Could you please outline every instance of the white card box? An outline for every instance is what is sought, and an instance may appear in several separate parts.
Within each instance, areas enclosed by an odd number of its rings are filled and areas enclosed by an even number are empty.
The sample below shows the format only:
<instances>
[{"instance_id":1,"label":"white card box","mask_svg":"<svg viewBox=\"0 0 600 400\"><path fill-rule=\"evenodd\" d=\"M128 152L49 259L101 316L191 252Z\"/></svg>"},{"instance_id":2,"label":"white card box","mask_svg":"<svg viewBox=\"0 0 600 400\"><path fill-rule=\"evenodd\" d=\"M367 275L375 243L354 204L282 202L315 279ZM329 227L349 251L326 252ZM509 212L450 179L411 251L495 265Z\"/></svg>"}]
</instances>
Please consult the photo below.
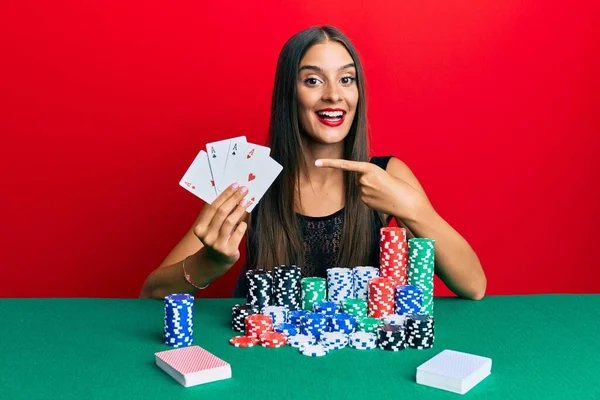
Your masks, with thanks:
<instances>
[{"instance_id":1,"label":"white card box","mask_svg":"<svg viewBox=\"0 0 600 400\"><path fill-rule=\"evenodd\" d=\"M465 394L484 379L491 374L492 360L489 358L447 349L441 352L424 363L417 367L416 383L460 394Z\"/></svg>"}]
</instances>

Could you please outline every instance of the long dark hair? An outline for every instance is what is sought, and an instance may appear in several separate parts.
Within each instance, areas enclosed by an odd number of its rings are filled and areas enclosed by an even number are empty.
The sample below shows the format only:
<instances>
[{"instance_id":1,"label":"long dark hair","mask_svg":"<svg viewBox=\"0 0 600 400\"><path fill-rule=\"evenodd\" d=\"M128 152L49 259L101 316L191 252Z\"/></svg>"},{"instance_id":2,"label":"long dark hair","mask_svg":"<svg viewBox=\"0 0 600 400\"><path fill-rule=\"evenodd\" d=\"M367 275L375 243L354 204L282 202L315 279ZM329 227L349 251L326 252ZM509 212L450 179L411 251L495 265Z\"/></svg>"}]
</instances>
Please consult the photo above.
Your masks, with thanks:
<instances>
[{"instance_id":1,"label":"long dark hair","mask_svg":"<svg viewBox=\"0 0 600 400\"><path fill-rule=\"evenodd\" d=\"M247 251L248 269L261 268L271 270L277 265L294 263L302 268L304 257L304 247L294 209L295 186L299 185L301 167L306 167L299 124L296 86L300 61L309 48L315 44L331 41L339 42L347 49L356 67L356 79L359 95L355 116L349 132L344 141L344 159L358 161L368 161L369 146L363 69L356 50L348 38L337 28L330 26L310 27L296 34L286 42L279 56L274 84L269 132L270 138L271 156L283 166L283 170L256 207L249 220L248 239L254 251ZM376 214L361 201L355 173L344 172L345 201L344 222L337 262L338 266L347 267L367 265L373 244L371 229Z\"/></svg>"}]
</instances>

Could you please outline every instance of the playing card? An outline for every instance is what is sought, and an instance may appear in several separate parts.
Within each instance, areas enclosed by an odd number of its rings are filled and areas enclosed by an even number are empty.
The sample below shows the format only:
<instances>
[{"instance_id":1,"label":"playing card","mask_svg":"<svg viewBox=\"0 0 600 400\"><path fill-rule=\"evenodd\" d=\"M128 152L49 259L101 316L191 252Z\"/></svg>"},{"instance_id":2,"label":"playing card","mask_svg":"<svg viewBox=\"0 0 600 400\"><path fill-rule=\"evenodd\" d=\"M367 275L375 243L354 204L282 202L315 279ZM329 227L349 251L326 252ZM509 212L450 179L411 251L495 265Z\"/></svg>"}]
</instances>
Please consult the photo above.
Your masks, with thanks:
<instances>
[{"instance_id":1,"label":"playing card","mask_svg":"<svg viewBox=\"0 0 600 400\"><path fill-rule=\"evenodd\" d=\"M185 387L231 378L232 376L230 364L216 356L200 346L190 346L163 351L155 353L155 364Z\"/></svg>"},{"instance_id":2,"label":"playing card","mask_svg":"<svg viewBox=\"0 0 600 400\"><path fill-rule=\"evenodd\" d=\"M228 153L231 141L237 138L233 138L209 143L206 146L206 150L208 154L210 168L215 187L218 187L224 172Z\"/></svg>"},{"instance_id":3,"label":"playing card","mask_svg":"<svg viewBox=\"0 0 600 400\"><path fill-rule=\"evenodd\" d=\"M462 394L467 392L484 379L491 374L492 359L462 352L446 349L419 366L417 369L416 382L420 384Z\"/></svg>"},{"instance_id":4,"label":"playing card","mask_svg":"<svg viewBox=\"0 0 600 400\"><path fill-rule=\"evenodd\" d=\"M245 136L241 136L231 139L230 138L230 142L225 165L223 173L220 180L216 182L216 186L217 194L219 194L229 186L224 180L225 176L231 171L237 171L239 162L243 159L248 144ZM234 182L228 183L230 184Z\"/></svg>"},{"instance_id":5,"label":"playing card","mask_svg":"<svg viewBox=\"0 0 600 400\"><path fill-rule=\"evenodd\" d=\"M207 154L206 152L202 150L197 155L182 178L179 183L180 186L197 196L207 203L212 203L215 199L217 195L213 182Z\"/></svg>"},{"instance_id":6,"label":"playing card","mask_svg":"<svg viewBox=\"0 0 600 400\"><path fill-rule=\"evenodd\" d=\"M250 203L246 210L251 212L280 173L282 170L282 166L270 157L258 157L255 155L245 162L241 171L241 175L239 180L239 184L248 188L248 192L245 197Z\"/></svg>"},{"instance_id":7,"label":"playing card","mask_svg":"<svg viewBox=\"0 0 600 400\"><path fill-rule=\"evenodd\" d=\"M252 143L247 143L245 150L241 155L240 159L236 162L235 166L227 162L226 170L222 180L222 189L220 192L217 188L217 193L219 193L235 182L239 182L245 178L243 176L246 170L246 164L255 158L264 159L269 157L270 153L270 148Z\"/></svg>"}]
</instances>

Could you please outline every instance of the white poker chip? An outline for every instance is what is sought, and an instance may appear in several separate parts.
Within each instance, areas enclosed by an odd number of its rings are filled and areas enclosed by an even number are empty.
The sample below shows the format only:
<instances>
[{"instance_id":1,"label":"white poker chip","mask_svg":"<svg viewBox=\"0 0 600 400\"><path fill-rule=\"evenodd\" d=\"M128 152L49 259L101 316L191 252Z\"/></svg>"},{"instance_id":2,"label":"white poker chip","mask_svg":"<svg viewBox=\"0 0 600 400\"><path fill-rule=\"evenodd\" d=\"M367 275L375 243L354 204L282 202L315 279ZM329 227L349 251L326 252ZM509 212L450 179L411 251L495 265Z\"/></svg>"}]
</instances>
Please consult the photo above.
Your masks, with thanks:
<instances>
[{"instance_id":1,"label":"white poker chip","mask_svg":"<svg viewBox=\"0 0 600 400\"><path fill-rule=\"evenodd\" d=\"M312 336L308 335L300 334L296 334L298 335L289 336L288 339L288 344L293 347L295 348L299 348L304 345L314 345L316 342L316 338Z\"/></svg>"},{"instance_id":2,"label":"white poker chip","mask_svg":"<svg viewBox=\"0 0 600 400\"><path fill-rule=\"evenodd\" d=\"M299 350L303 355L315 357L327 355L328 351L325 347L319 344L314 344L316 345L302 345Z\"/></svg>"},{"instance_id":3,"label":"white poker chip","mask_svg":"<svg viewBox=\"0 0 600 400\"><path fill-rule=\"evenodd\" d=\"M348 336L341 332L324 332L320 338L319 343L328 350L335 350L344 348L348 343Z\"/></svg>"},{"instance_id":4,"label":"white poker chip","mask_svg":"<svg viewBox=\"0 0 600 400\"><path fill-rule=\"evenodd\" d=\"M382 319L385 324L387 324L399 326L404 326L407 318L406 315L405 315L389 314L391 315L384 316Z\"/></svg>"}]
</instances>

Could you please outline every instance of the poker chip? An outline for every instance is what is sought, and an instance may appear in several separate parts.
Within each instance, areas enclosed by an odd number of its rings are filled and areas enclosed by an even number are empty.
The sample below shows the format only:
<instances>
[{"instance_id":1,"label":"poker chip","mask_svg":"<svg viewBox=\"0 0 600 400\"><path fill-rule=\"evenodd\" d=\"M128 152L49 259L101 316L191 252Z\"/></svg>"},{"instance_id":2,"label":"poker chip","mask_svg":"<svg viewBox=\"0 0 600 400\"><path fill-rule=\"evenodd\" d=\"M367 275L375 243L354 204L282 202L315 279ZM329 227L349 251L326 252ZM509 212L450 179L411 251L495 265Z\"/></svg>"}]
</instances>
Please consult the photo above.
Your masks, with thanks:
<instances>
[{"instance_id":1,"label":"poker chip","mask_svg":"<svg viewBox=\"0 0 600 400\"><path fill-rule=\"evenodd\" d=\"M390 278L376 277L369 280L368 285L368 316L378 318L394 313L395 286L393 282Z\"/></svg>"},{"instance_id":2,"label":"poker chip","mask_svg":"<svg viewBox=\"0 0 600 400\"><path fill-rule=\"evenodd\" d=\"M328 331L328 327L329 325L327 316L322 314L314 313L308 313L300 319L300 333L304 335L309 335L315 337L318 341L321 335L321 334Z\"/></svg>"},{"instance_id":3,"label":"poker chip","mask_svg":"<svg viewBox=\"0 0 600 400\"><path fill-rule=\"evenodd\" d=\"M408 285L415 286L421 289L422 293L422 305L421 314L433 315L434 309L434 299L433 295L434 287L434 271L435 261L434 252L435 240L426 238L410 238L408 242L409 255L408 260Z\"/></svg>"},{"instance_id":4,"label":"poker chip","mask_svg":"<svg viewBox=\"0 0 600 400\"><path fill-rule=\"evenodd\" d=\"M368 313L367 300L363 299L353 298L343 299L341 303L341 308L342 312L350 314L358 318L367 317Z\"/></svg>"},{"instance_id":5,"label":"poker chip","mask_svg":"<svg viewBox=\"0 0 600 400\"><path fill-rule=\"evenodd\" d=\"M405 326L406 316L406 315L391 314L383 317L382 320L383 323L389 325L395 325L403 327Z\"/></svg>"},{"instance_id":6,"label":"poker chip","mask_svg":"<svg viewBox=\"0 0 600 400\"><path fill-rule=\"evenodd\" d=\"M407 347L405 331L403 326L393 325L386 324L379 327L377 331L377 344L380 349L390 351L398 351L406 349Z\"/></svg>"},{"instance_id":7,"label":"poker chip","mask_svg":"<svg viewBox=\"0 0 600 400\"><path fill-rule=\"evenodd\" d=\"M298 334L299 330L297 326L291 323L282 323L274 325L274 331L282 333L287 337L288 336L293 336Z\"/></svg>"},{"instance_id":8,"label":"poker chip","mask_svg":"<svg viewBox=\"0 0 600 400\"><path fill-rule=\"evenodd\" d=\"M348 343L348 335L340 332L326 332L321 335L319 342L326 350L330 350L341 349L345 347Z\"/></svg>"},{"instance_id":9,"label":"poker chip","mask_svg":"<svg viewBox=\"0 0 600 400\"><path fill-rule=\"evenodd\" d=\"M406 237L406 229L397 227L384 227L380 229L380 277L388 278L393 282L393 286L403 285L407 284L408 272L408 245Z\"/></svg>"},{"instance_id":10,"label":"poker chip","mask_svg":"<svg viewBox=\"0 0 600 400\"><path fill-rule=\"evenodd\" d=\"M246 335L259 338L262 333L267 332L273 331L273 323L271 315L257 314L246 316L245 320L246 330Z\"/></svg>"},{"instance_id":11,"label":"poker chip","mask_svg":"<svg viewBox=\"0 0 600 400\"><path fill-rule=\"evenodd\" d=\"M261 312L263 308L271 305L273 294L273 278L269 271L262 269L248 270L246 274L248 285L247 304Z\"/></svg>"},{"instance_id":12,"label":"poker chip","mask_svg":"<svg viewBox=\"0 0 600 400\"><path fill-rule=\"evenodd\" d=\"M231 344L236 347L243 347L241 348L253 347L258 344L259 344L259 339L255 337L249 336L237 336L233 337L229 340L230 344Z\"/></svg>"},{"instance_id":13,"label":"poker chip","mask_svg":"<svg viewBox=\"0 0 600 400\"><path fill-rule=\"evenodd\" d=\"M328 354L328 350L323 346L319 344L315 344L311 345L304 345L300 347L300 353L304 355L309 356L315 357L327 355Z\"/></svg>"},{"instance_id":14,"label":"poker chip","mask_svg":"<svg viewBox=\"0 0 600 400\"><path fill-rule=\"evenodd\" d=\"M274 332L265 332L261 333L259 337L261 346L269 348L277 348L285 346L287 344L287 340L286 336L282 333L272 331Z\"/></svg>"},{"instance_id":15,"label":"poker chip","mask_svg":"<svg viewBox=\"0 0 600 400\"><path fill-rule=\"evenodd\" d=\"M259 312L255 309L246 304L237 304L232 307L232 320L231 325L233 330L240 332L245 332L245 317L249 315L256 314Z\"/></svg>"},{"instance_id":16,"label":"poker chip","mask_svg":"<svg viewBox=\"0 0 600 400\"><path fill-rule=\"evenodd\" d=\"M187 294L172 294L164 297L164 323L163 338L164 344L173 347L184 347L193 344L193 312L194 296Z\"/></svg>"},{"instance_id":17,"label":"poker chip","mask_svg":"<svg viewBox=\"0 0 600 400\"><path fill-rule=\"evenodd\" d=\"M350 347L360 350L369 350L377 348L377 337L374 333L362 332L356 332L349 335L349 343Z\"/></svg>"},{"instance_id":18,"label":"poker chip","mask_svg":"<svg viewBox=\"0 0 600 400\"><path fill-rule=\"evenodd\" d=\"M298 334L296 335L291 336L287 337L288 343L291 347L299 348L304 345L312 345L316 344L317 340L313 336L309 335Z\"/></svg>"},{"instance_id":19,"label":"poker chip","mask_svg":"<svg viewBox=\"0 0 600 400\"><path fill-rule=\"evenodd\" d=\"M292 311L302 309L301 296L302 292L301 283L301 270L295 265L280 265L274 268L273 291L273 304L277 306L283 306Z\"/></svg>"},{"instance_id":20,"label":"poker chip","mask_svg":"<svg viewBox=\"0 0 600 400\"><path fill-rule=\"evenodd\" d=\"M428 349L433 347L434 343L434 317L429 315L412 314L407 316L406 323L406 342L408 346L414 349Z\"/></svg>"},{"instance_id":21,"label":"poker chip","mask_svg":"<svg viewBox=\"0 0 600 400\"><path fill-rule=\"evenodd\" d=\"M380 318L364 317L358 319L357 324L357 331L361 332L374 333L376 332L378 328L382 325L382 321Z\"/></svg>"},{"instance_id":22,"label":"poker chip","mask_svg":"<svg viewBox=\"0 0 600 400\"><path fill-rule=\"evenodd\" d=\"M263 308L262 314L271 316L273 324L279 324L288 322L288 311L287 307L283 306L268 306Z\"/></svg>"},{"instance_id":23,"label":"poker chip","mask_svg":"<svg viewBox=\"0 0 600 400\"><path fill-rule=\"evenodd\" d=\"M345 299L353 296L353 286L354 288L352 270L348 268L341 268L337 267L327 269L327 294L328 300L333 302L338 303Z\"/></svg>"},{"instance_id":24,"label":"poker chip","mask_svg":"<svg viewBox=\"0 0 600 400\"><path fill-rule=\"evenodd\" d=\"M395 310L395 314L402 315L413 314L417 314L421 313L423 301L422 289L419 286L405 285L396 287Z\"/></svg>"},{"instance_id":25,"label":"poker chip","mask_svg":"<svg viewBox=\"0 0 600 400\"><path fill-rule=\"evenodd\" d=\"M378 268L370 266L357 266L352 269L353 281L353 297L359 299L368 300L368 281L372 278L380 276L380 271Z\"/></svg>"},{"instance_id":26,"label":"poker chip","mask_svg":"<svg viewBox=\"0 0 600 400\"><path fill-rule=\"evenodd\" d=\"M309 311L313 311L315 304L326 300L327 290L327 282L325 278L315 277L307 277L301 279L301 303L302 301L301 309Z\"/></svg>"},{"instance_id":27,"label":"poker chip","mask_svg":"<svg viewBox=\"0 0 600 400\"><path fill-rule=\"evenodd\" d=\"M322 314L324 315L331 316L339 312L340 308L340 305L334 302L328 301L324 301L322 302L316 303L315 302L313 311L316 313Z\"/></svg>"},{"instance_id":28,"label":"poker chip","mask_svg":"<svg viewBox=\"0 0 600 400\"><path fill-rule=\"evenodd\" d=\"M346 334L352 333L356 331L357 327L357 318L351 314L345 313L341 313L331 316L329 323L329 331L334 332L340 332Z\"/></svg>"},{"instance_id":29,"label":"poker chip","mask_svg":"<svg viewBox=\"0 0 600 400\"><path fill-rule=\"evenodd\" d=\"M310 313L310 311L306 310L297 310L290 313L289 314L289 322L294 325L299 326L300 326L300 321L302 317Z\"/></svg>"}]
</instances>

